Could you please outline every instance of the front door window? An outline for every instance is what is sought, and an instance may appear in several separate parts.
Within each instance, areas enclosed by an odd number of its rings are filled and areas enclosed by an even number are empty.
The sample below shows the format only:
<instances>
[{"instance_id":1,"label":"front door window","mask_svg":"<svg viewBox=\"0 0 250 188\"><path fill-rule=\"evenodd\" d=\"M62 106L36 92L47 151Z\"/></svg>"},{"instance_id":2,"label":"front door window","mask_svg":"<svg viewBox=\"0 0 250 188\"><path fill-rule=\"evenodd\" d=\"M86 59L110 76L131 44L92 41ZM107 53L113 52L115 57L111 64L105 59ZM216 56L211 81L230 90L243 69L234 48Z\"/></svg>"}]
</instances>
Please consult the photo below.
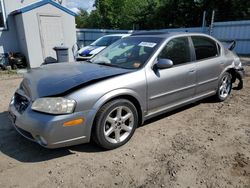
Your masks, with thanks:
<instances>
[{"instance_id":1,"label":"front door window","mask_svg":"<svg viewBox=\"0 0 250 188\"><path fill-rule=\"evenodd\" d=\"M180 38L175 38L169 41L165 47L162 51L159 56L159 58L164 59L168 59L172 60L174 65L178 65L189 62L191 61L191 57L189 45L189 41L187 37L178 37Z\"/></svg>"}]
</instances>

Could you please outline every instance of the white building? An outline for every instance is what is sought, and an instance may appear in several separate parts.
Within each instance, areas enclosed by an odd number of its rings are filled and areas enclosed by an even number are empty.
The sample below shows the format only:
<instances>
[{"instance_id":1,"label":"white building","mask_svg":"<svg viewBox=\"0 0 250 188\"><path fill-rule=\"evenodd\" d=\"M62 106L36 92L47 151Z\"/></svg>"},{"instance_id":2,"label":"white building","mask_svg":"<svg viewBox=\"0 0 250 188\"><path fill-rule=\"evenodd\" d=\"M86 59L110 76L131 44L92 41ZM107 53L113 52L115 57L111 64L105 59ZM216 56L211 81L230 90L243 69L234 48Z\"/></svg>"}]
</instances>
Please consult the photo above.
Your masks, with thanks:
<instances>
[{"instance_id":1,"label":"white building","mask_svg":"<svg viewBox=\"0 0 250 188\"><path fill-rule=\"evenodd\" d=\"M54 1L50 0L0 0L0 53L17 52L23 53L26 57L30 67L39 67L48 57L56 58L56 52L52 49L56 46L65 46L69 48L69 61L73 61L72 47L76 42L75 17L74 19L75 13L65 7Z\"/></svg>"}]
</instances>

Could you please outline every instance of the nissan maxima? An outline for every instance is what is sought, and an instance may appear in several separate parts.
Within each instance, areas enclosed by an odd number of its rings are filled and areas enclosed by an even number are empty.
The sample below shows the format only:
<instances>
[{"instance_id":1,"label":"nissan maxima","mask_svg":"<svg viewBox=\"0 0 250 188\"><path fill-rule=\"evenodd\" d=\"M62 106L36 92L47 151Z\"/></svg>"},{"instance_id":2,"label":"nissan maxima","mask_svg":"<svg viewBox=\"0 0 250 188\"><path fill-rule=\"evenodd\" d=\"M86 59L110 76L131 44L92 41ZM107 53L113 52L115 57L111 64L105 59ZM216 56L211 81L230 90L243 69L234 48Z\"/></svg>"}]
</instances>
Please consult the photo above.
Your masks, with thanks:
<instances>
[{"instance_id":1,"label":"nissan maxima","mask_svg":"<svg viewBox=\"0 0 250 188\"><path fill-rule=\"evenodd\" d=\"M229 96L234 82L239 79L239 88L243 87L243 69L239 57L224 47L221 42L210 36L204 34L182 33L139 32L118 41L107 48L89 61L73 63L52 64L29 70L10 102L9 113L14 126L21 135L47 148L56 148L85 143L93 141L105 149L113 149L121 146L129 141L138 126L148 119L158 115L207 97L213 96L219 101L225 101Z\"/></svg>"}]
</instances>

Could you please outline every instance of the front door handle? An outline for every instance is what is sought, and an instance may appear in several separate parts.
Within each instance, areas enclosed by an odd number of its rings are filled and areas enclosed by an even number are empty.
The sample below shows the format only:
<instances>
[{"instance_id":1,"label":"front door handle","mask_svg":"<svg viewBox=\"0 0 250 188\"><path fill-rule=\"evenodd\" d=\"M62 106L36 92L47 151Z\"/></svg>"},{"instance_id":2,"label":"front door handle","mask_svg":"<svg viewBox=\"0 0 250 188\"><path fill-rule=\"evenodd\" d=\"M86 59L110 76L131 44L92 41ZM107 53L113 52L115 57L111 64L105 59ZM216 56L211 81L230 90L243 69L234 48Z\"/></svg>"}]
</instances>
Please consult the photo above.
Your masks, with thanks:
<instances>
[{"instance_id":1,"label":"front door handle","mask_svg":"<svg viewBox=\"0 0 250 188\"><path fill-rule=\"evenodd\" d=\"M193 73L196 71L193 69L188 72Z\"/></svg>"}]
</instances>

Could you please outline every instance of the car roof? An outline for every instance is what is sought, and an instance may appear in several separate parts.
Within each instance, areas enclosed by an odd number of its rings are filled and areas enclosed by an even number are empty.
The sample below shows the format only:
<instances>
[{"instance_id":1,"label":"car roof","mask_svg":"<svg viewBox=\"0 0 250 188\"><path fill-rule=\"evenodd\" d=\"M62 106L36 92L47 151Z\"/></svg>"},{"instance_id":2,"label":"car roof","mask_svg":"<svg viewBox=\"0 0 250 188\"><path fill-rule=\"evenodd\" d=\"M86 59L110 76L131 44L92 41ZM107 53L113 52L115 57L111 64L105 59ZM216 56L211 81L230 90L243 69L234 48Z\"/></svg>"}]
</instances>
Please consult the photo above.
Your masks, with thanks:
<instances>
[{"instance_id":1,"label":"car roof","mask_svg":"<svg viewBox=\"0 0 250 188\"><path fill-rule=\"evenodd\" d=\"M185 34L185 32L176 32L160 31L136 31L130 36L141 36L156 37L161 37L166 38L170 36L171 35L181 34Z\"/></svg>"},{"instance_id":2,"label":"car roof","mask_svg":"<svg viewBox=\"0 0 250 188\"><path fill-rule=\"evenodd\" d=\"M140 37L144 36L142 37L151 37L168 38L174 36L193 36L191 35L200 36L206 36L211 38L211 36L201 33L181 32L176 32L160 31L137 31L139 32L135 32L130 35L133 37L140 36Z\"/></svg>"},{"instance_id":3,"label":"car roof","mask_svg":"<svg viewBox=\"0 0 250 188\"><path fill-rule=\"evenodd\" d=\"M126 34L128 33L124 34L113 34L102 36L105 37L113 37L117 36L124 37L132 35L130 34Z\"/></svg>"}]
</instances>

